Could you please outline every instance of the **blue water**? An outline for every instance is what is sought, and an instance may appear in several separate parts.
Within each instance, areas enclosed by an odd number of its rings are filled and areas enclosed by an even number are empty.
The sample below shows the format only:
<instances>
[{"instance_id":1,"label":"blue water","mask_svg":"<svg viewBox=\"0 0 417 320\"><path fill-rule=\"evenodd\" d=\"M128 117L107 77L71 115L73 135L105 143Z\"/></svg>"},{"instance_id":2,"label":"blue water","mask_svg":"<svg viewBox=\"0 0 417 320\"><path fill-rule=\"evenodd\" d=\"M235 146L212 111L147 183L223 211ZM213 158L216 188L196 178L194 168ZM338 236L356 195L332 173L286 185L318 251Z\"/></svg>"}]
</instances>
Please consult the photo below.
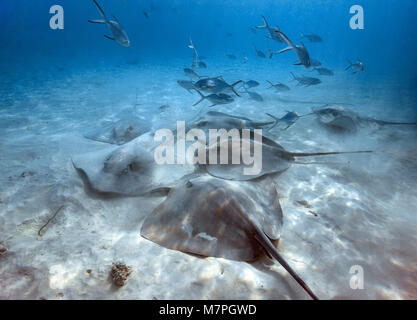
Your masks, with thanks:
<instances>
[{"instance_id":1,"label":"blue water","mask_svg":"<svg viewBox=\"0 0 417 320\"><path fill-rule=\"evenodd\" d=\"M316 0L240 0L176 0L168 1L100 0L100 4L109 17L116 15L132 43L128 48L103 37L111 34L106 25L90 24L87 20L101 18L92 0L2 0L0 7L0 247L8 250L0 266L0 298L49 298L169 299L184 298L216 299L305 299L305 295L282 268L233 262L223 259L201 259L164 249L139 237L140 224L162 199L130 198L103 202L87 195L70 162L74 157L107 149L109 145L85 139L85 134L119 120L137 116L153 130L174 127L177 120L189 121L205 111L214 110L262 121L270 120L266 113L281 117L289 110L304 114L324 104L343 105L366 117L401 122L417 122L417 2L413 0ZM354 134L336 135L325 130L312 118L304 118L286 131L271 131L269 136L290 151L307 152L335 150L374 150L374 155L316 161L316 166L294 166L275 180L284 211L286 229L280 241L280 250L321 298L416 299L416 264L417 135L415 127L364 127ZM253 89L263 97L263 102L252 101L244 93L232 103L208 109L208 101L193 107L200 97L179 87L176 80L188 79L182 69L191 67L194 52L188 47L190 36L207 69L196 69L197 74L211 77L222 76L228 82L255 80L261 85ZM250 29L263 24L263 14L271 26L278 26L296 44L304 43L310 55L334 72L334 76L321 76L310 69L293 65L297 58L293 50L269 58L269 50L278 51L286 46L267 38L266 29ZM124 291L110 290L106 281L109 266L119 258L137 270ZM365 290L349 289L349 267L360 264L365 270ZM51 30L49 8L56 3L64 8L64 30ZM364 30L352 30L349 25L351 5L362 5L364 12ZM38 236L37 230L63 202L67 208L43 237ZM319 77L323 82L316 86L299 87L290 74ZM268 89L267 81L286 83L292 90L280 94ZM349 60L355 62L360 58L365 70L357 74L345 70ZM314 43L300 37L300 32L320 35L324 42ZM253 45L265 53L266 59L257 57ZM298 204L301 199L311 204L308 209ZM87 269L94 270L89 276L84 275ZM30 275L21 281L22 272ZM235 61L225 54L236 55Z\"/></svg>"}]
</instances>

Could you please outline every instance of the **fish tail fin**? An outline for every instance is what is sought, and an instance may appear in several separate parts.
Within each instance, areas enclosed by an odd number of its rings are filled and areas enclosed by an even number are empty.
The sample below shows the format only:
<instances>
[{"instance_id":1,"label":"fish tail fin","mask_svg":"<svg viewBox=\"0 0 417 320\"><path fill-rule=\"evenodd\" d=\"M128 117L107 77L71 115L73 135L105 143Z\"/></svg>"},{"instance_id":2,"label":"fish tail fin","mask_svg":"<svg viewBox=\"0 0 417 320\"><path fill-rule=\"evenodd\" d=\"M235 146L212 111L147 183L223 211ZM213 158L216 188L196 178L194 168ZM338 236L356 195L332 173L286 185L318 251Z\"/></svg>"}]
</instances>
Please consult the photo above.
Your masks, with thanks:
<instances>
[{"instance_id":1,"label":"fish tail fin","mask_svg":"<svg viewBox=\"0 0 417 320\"><path fill-rule=\"evenodd\" d=\"M100 24L104 24L107 22L103 20L88 20L89 23Z\"/></svg>"},{"instance_id":2,"label":"fish tail fin","mask_svg":"<svg viewBox=\"0 0 417 320\"><path fill-rule=\"evenodd\" d=\"M267 115L273 119L274 120L273 124L266 130L269 131L273 129L273 128L277 126L280 120L280 119L271 114L267 113L265 114Z\"/></svg>"},{"instance_id":3,"label":"fish tail fin","mask_svg":"<svg viewBox=\"0 0 417 320\"><path fill-rule=\"evenodd\" d=\"M104 36L104 37L110 40L115 41L115 38L105 35Z\"/></svg>"},{"instance_id":4,"label":"fish tail fin","mask_svg":"<svg viewBox=\"0 0 417 320\"><path fill-rule=\"evenodd\" d=\"M293 80L297 80L297 77L293 74L295 73L290 72L293 78Z\"/></svg>"},{"instance_id":5,"label":"fish tail fin","mask_svg":"<svg viewBox=\"0 0 417 320\"><path fill-rule=\"evenodd\" d=\"M108 21L104 11L100 6L96 0L93 0L93 1L101 15L105 21Z\"/></svg>"},{"instance_id":6,"label":"fish tail fin","mask_svg":"<svg viewBox=\"0 0 417 320\"><path fill-rule=\"evenodd\" d=\"M268 89L272 88L274 86L272 82L268 80L267 81L270 85L271 86L266 89Z\"/></svg>"},{"instance_id":7,"label":"fish tail fin","mask_svg":"<svg viewBox=\"0 0 417 320\"><path fill-rule=\"evenodd\" d=\"M312 291L308 286L300 277L290 266L280 254L267 236L258 227L254 226L256 231L255 234L255 238L258 242L268 253L272 257L281 264L281 265L307 293L311 298L315 300L319 300L318 298Z\"/></svg>"},{"instance_id":8,"label":"fish tail fin","mask_svg":"<svg viewBox=\"0 0 417 320\"><path fill-rule=\"evenodd\" d=\"M345 71L351 68L353 64L352 63L349 59L346 59L349 64L345 69Z\"/></svg>"},{"instance_id":9,"label":"fish tail fin","mask_svg":"<svg viewBox=\"0 0 417 320\"><path fill-rule=\"evenodd\" d=\"M189 37L190 45L188 47L192 49L194 49L194 45L193 44L192 39L193 38Z\"/></svg>"},{"instance_id":10,"label":"fish tail fin","mask_svg":"<svg viewBox=\"0 0 417 320\"><path fill-rule=\"evenodd\" d=\"M236 91L234 88L235 86L243 82L244 81L240 80L234 83L230 86L232 91L238 96L240 97L240 96Z\"/></svg>"},{"instance_id":11,"label":"fish tail fin","mask_svg":"<svg viewBox=\"0 0 417 320\"><path fill-rule=\"evenodd\" d=\"M263 16L262 16L264 23L264 25L262 26L257 26L255 27L261 29L265 28L269 28L269 25L265 17Z\"/></svg>"},{"instance_id":12,"label":"fish tail fin","mask_svg":"<svg viewBox=\"0 0 417 320\"><path fill-rule=\"evenodd\" d=\"M344 154L352 154L367 153L371 153L374 151L370 151L368 150L366 151L356 151L338 152L329 152L311 153L289 153L291 156L296 157L302 157L319 156L331 155Z\"/></svg>"},{"instance_id":13,"label":"fish tail fin","mask_svg":"<svg viewBox=\"0 0 417 320\"><path fill-rule=\"evenodd\" d=\"M289 46L277 52L280 54L290 50L292 50L295 48L293 46Z\"/></svg>"},{"instance_id":14,"label":"fish tail fin","mask_svg":"<svg viewBox=\"0 0 417 320\"><path fill-rule=\"evenodd\" d=\"M195 92L196 90L199 95L200 95L201 99L192 105L194 106L198 105L200 103L207 98L207 97L202 94L199 90L195 89Z\"/></svg>"}]
</instances>

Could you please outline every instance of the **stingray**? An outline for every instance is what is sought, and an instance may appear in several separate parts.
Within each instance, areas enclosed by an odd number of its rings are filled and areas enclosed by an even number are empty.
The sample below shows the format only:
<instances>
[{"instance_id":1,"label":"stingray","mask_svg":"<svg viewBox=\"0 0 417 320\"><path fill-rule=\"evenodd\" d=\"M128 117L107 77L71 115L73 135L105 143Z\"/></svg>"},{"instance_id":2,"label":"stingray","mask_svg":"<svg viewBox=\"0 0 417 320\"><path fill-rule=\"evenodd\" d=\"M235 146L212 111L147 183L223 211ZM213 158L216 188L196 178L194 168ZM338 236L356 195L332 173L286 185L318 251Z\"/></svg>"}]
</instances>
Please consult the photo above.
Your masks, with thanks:
<instances>
[{"instance_id":1,"label":"stingray","mask_svg":"<svg viewBox=\"0 0 417 320\"><path fill-rule=\"evenodd\" d=\"M195 169L193 165L162 164L157 164L154 157L154 149L159 143L154 141L153 134L147 133L120 147L109 146L101 150L88 153L73 158L73 165L83 182L87 192L95 196L106 198L142 196L165 193L168 189L176 184L182 177L192 173Z\"/></svg>"},{"instance_id":2,"label":"stingray","mask_svg":"<svg viewBox=\"0 0 417 320\"><path fill-rule=\"evenodd\" d=\"M307 285L288 264L278 251L273 242L280 238L283 221L283 215L276 189L271 181L251 182L235 182L222 180L205 175L191 179L172 189L163 203L156 208L145 220L141 229L141 236L164 247L183 252L208 257L219 257L232 260L253 262L265 254L277 260L305 290L314 299L318 298Z\"/></svg>"},{"instance_id":3,"label":"stingray","mask_svg":"<svg viewBox=\"0 0 417 320\"><path fill-rule=\"evenodd\" d=\"M150 125L143 120L136 117L133 117L129 119L124 119L106 124L104 127L91 131L84 135L85 138L97 141L111 144L120 145L124 144L134 139L150 130Z\"/></svg>"},{"instance_id":4,"label":"stingray","mask_svg":"<svg viewBox=\"0 0 417 320\"><path fill-rule=\"evenodd\" d=\"M390 121L378 120L373 118L362 116L355 112L349 109L344 108L339 106L331 107L329 105L325 105L318 108L313 108L313 114L316 115L319 122L326 127L334 131L341 132L353 132L357 131L359 127L362 127L372 125L376 126L395 125L417 125L417 122L394 122Z\"/></svg>"},{"instance_id":5,"label":"stingray","mask_svg":"<svg viewBox=\"0 0 417 320\"><path fill-rule=\"evenodd\" d=\"M242 181L253 180L260 177L285 171L295 162L297 158L319 156L347 154L364 153L369 153L373 151L342 151L320 152L311 153L291 152L286 150L279 144L272 140L262 136L262 142L259 142L259 139L254 139L254 135L251 131L251 138L240 136L240 143L234 144L232 138L216 141L207 147L207 164L200 165L211 175L218 178L229 180ZM247 170L255 167L257 158L255 153L255 161L250 164L245 164L241 153L248 152L243 146L249 146L251 154L256 152L256 150L262 150L262 156L261 163L258 164L259 171L248 175ZM240 161L234 164L232 154L240 154ZM221 154L228 154L227 161L221 164ZM209 154L217 154L217 159L210 159Z\"/></svg>"},{"instance_id":6,"label":"stingray","mask_svg":"<svg viewBox=\"0 0 417 320\"><path fill-rule=\"evenodd\" d=\"M325 101L327 102L321 101L314 101L300 100L286 99L281 97L277 97L276 99L282 102L286 103L290 103L307 104L314 104L325 105L323 104L332 105L336 104L339 105L347 105L351 106L354 104L349 103L337 102L333 102Z\"/></svg>"}]
</instances>

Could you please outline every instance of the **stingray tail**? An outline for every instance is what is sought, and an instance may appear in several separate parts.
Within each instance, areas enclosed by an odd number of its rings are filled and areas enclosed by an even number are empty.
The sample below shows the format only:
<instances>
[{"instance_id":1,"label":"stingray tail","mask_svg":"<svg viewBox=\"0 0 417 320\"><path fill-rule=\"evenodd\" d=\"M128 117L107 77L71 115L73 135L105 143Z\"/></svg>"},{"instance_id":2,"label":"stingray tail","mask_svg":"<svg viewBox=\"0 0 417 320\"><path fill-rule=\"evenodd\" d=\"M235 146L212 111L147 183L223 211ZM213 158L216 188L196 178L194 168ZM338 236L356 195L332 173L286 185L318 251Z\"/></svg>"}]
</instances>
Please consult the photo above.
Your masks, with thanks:
<instances>
[{"instance_id":1,"label":"stingray tail","mask_svg":"<svg viewBox=\"0 0 417 320\"><path fill-rule=\"evenodd\" d=\"M349 151L345 152L329 152L311 153L289 153L291 156L296 157L302 157L319 156L329 155L346 154L350 154L367 153L371 153L374 151Z\"/></svg>"},{"instance_id":2,"label":"stingray tail","mask_svg":"<svg viewBox=\"0 0 417 320\"><path fill-rule=\"evenodd\" d=\"M305 115L300 115L299 118L311 115L314 115L316 113L312 112L311 113L303 114Z\"/></svg>"},{"instance_id":3,"label":"stingray tail","mask_svg":"<svg viewBox=\"0 0 417 320\"><path fill-rule=\"evenodd\" d=\"M417 125L417 122L412 123L400 122L391 122L387 121L377 120L376 123L380 125Z\"/></svg>"},{"instance_id":4,"label":"stingray tail","mask_svg":"<svg viewBox=\"0 0 417 320\"><path fill-rule=\"evenodd\" d=\"M318 298L312 291L308 286L288 264L285 260L279 253L275 247L262 231L257 228L257 233L255 236L256 239L265 250L284 267L287 271L308 294L311 298L315 300L319 300Z\"/></svg>"}]
</instances>

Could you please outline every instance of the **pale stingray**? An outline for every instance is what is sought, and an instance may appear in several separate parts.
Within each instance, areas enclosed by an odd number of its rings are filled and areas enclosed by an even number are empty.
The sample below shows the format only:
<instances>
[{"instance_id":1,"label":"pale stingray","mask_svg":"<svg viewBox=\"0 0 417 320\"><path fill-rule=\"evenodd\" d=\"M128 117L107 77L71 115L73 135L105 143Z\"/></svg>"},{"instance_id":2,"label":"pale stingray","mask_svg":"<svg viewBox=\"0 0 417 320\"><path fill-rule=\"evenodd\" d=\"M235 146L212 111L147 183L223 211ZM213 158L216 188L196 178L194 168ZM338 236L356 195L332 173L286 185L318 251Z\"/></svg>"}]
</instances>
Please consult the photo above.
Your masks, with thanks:
<instances>
[{"instance_id":1,"label":"pale stingray","mask_svg":"<svg viewBox=\"0 0 417 320\"><path fill-rule=\"evenodd\" d=\"M207 171L212 176L224 179L241 181L252 180L265 175L282 172L286 170L295 162L297 157L306 157L343 154L364 153L369 153L373 151L342 151L320 152L311 153L291 152L286 150L280 145L272 140L262 136L262 142L253 138L253 132L250 138L240 137L240 143L234 143L232 138L216 141L208 146L207 151L207 163L202 165ZM249 153L254 155L255 159L254 163L250 163L246 160L247 165L241 154ZM255 167L258 159L258 164L259 172L245 173L245 169ZM239 163L233 162L233 153L239 155L241 160L237 159ZM227 154L227 158L222 160L222 155ZM217 157L210 158L210 154L215 154ZM262 150L261 153L254 150Z\"/></svg>"},{"instance_id":2,"label":"pale stingray","mask_svg":"<svg viewBox=\"0 0 417 320\"><path fill-rule=\"evenodd\" d=\"M169 188L176 184L182 177L194 171L194 166L185 164L186 165L167 164L161 165L156 163L154 156L154 149L157 145L151 133L147 133L120 147L109 146L100 150L81 155L73 158L73 165L79 175L83 181L85 186L88 191L96 195L105 197L138 196L146 195L156 192L164 192Z\"/></svg>"},{"instance_id":3,"label":"pale stingray","mask_svg":"<svg viewBox=\"0 0 417 320\"><path fill-rule=\"evenodd\" d=\"M136 117L132 117L128 119L124 119L114 122L108 123L101 128L93 130L84 135L85 138L97 141L111 144L120 145L124 144L134 139L150 130L150 125L143 120Z\"/></svg>"},{"instance_id":4,"label":"pale stingray","mask_svg":"<svg viewBox=\"0 0 417 320\"><path fill-rule=\"evenodd\" d=\"M271 181L246 182L226 181L205 175L193 178L171 190L166 200L160 205L147 217L142 226L141 231L141 236L167 248L208 257L220 257L232 260L245 261L254 261L266 253L277 260L307 292L312 298L318 299L304 282L286 262L278 252L272 241L280 239L283 221L283 216L276 189Z\"/></svg>"},{"instance_id":5,"label":"pale stingray","mask_svg":"<svg viewBox=\"0 0 417 320\"><path fill-rule=\"evenodd\" d=\"M313 112L317 117L318 121L327 128L337 132L355 132L361 127L372 126L401 125L416 126L417 122L395 122L391 121L379 120L373 118L362 116L352 110L338 106L333 106L325 105L318 108L313 108Z\"/></svg>"}]
</instances>

